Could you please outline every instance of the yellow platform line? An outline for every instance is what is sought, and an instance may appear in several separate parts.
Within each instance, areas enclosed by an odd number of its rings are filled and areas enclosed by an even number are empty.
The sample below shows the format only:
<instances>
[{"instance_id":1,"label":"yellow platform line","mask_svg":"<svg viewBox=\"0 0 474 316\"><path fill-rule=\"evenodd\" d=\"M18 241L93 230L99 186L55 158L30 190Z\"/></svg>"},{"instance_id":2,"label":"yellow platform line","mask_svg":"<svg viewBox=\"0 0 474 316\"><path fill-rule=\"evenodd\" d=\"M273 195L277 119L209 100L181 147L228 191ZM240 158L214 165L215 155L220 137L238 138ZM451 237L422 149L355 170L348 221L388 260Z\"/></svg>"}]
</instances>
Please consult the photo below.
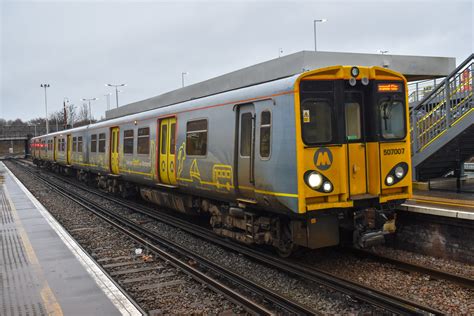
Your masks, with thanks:
<instances>
[{"instance_id":1,"label":"yellow platform line","mask_svg":"<svg viewBox=\"0 0 474 316\"><path fill-rule=\"evenodd\" d=\"M474 211L474 201L454 200L443 198L434 197L418 196L414 195L412 199L410 200L421 202L437 204L443 205L456 206L472 208L473 208Z\"/></svg>"},{"instance_id":2,"label":"yellow platform line","mask_svg":"<svg viewBox=\"0 0 474 316\"><path fill-rule=\"evenodd\" d=\"M11 208L17 231L19 233L21 241L25 250L28 260L33 270L34 277L37 279L39 285L41 286L40 295L43 301L43 304L46 310L46 315L56 315L60 316L63 315L62 309L48 283L45 277L41 266L25 230L18 215L17 211L10 197L6 186L4 186L3 189L5 193L5 196Z\"/></svg>"}]
</instances>

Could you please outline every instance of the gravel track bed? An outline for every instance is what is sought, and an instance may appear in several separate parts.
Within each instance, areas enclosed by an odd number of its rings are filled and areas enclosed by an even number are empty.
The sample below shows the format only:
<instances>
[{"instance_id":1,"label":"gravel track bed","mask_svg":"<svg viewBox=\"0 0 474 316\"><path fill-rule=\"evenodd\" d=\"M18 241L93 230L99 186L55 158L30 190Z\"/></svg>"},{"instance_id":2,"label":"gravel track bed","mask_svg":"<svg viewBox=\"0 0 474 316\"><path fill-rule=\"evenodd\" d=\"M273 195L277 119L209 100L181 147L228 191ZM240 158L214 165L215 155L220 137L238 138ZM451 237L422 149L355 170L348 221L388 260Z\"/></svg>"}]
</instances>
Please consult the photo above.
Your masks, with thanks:
<instances>
[{"instance_id":1,"label":"gravel track bed","mask_svg":"<svg viewBox=\"0 0 474 316\"><path fill-rule=\"evenodd\" d=\"M443 280L432 279L429 275L411 272L410 273L397 269L394 265L378 262L372 259L360 258L341 249L321 249L311 252L299 259L305 264L313 266L336 275L380 290L386 292L433 307L451 315L453 314L474 315L474 290L465 288L449 281ZM450 262L444 267L448 272ZM453 262L454 267L459 263Z\"/></svg>"},{"instance_id":2,"label":"gravel track bed","mask_svg":"<svg viewBox=\"0 0 474 316\"><path fill-rule=\"evenodd\" d=\"M293 300L324 314L364 314L381 313L382 311L375 307L351 298L346 295L317 284L287 274L255 262L243 256L202 240L178 229L164 223L151 219L147 216L135 213L113 202L105 200L93 194L81 191L81 195L85 196L92 201L101 203L103 207L110 208L122 215L127 215L128 218L143 223L143 227L151 229L164 238L169 239L188 249L196 252L204 257L220 263L220 265L230 269L242 276L248 278ZM80 190L77 186L76 190ZM63 184L67 186L70 184Z\"/></svg>"},{"instance_id":3,"label":"gravel track bed","mask_svg":"<svg viewBox=\"0 0 474 316\"><path fill-rule=\"evenodd\" d=\"M225 299L222 295L215 293L159 258L155 258L145 250L141 255L135 255L135 249L143 248L127 236L80 206L59 195L36 180L12 163L6 162L8 167L74 238L114 279L144 310L156 314L238 314L242 313L242 308ZM129 270L144 268L151 270L134 272Z\"/></svg>"},{"instance_id":4,"label":"gravel track bed","mask_svg":"<svg viewBox=\"0 0 474 316\"><path fill-rule=\"evenodd\" d=\"M474 314L474 290L467 289L447 281L432 279L426 275L401 271L392 265L371 260L358 258L339 249L332 248L311 251L299 259L305 263L344 278L388 292L441 310L449 314ZM141 222L145 228L152 229L160 235L192 250L207 258L214 260L242 275L318 311L325 313L373 313L375 308L351 299L345 295L310 282L296 278L254 262L244 257L202 240L166 224L152 220L146 216L135 213L110 201L106 201L96 195L83 192L90 199L127 216L137 222ZM378 247L376 252L413 263L423 263L448 272L458 271L462 274L469 275L472 271L473 267L455 261L443 260L439 262L434 258L404 251L392 252L390 248Z\"/></svg>"},{"instance_id":5,"label":"gravel track bed","mask_svg":"<svg viewBox=\"0 0 474 316\"><path fill-rule=\"evenodd\" d=\"M474 265L442 258L433 257L404 250L396 249L383 246L379 246L372 249L375 253L398 260L404 261L410 263L420 265L434 269L451 273L470 278L474 278Z\"/></svg>"}]
</instances>

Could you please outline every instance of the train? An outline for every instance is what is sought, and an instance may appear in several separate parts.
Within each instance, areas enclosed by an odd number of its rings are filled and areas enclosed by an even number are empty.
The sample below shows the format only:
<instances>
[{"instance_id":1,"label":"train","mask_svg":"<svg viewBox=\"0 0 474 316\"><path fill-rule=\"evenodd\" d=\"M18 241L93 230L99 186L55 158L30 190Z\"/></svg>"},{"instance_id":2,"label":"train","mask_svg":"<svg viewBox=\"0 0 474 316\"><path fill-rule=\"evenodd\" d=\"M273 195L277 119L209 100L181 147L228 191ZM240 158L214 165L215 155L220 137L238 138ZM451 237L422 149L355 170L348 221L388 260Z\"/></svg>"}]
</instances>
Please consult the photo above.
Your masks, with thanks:
<instances>
[{"instance_id":1,"label":"train","mask_svg":"<svg viewBox=\"0 0 474 316\"><path fill-rule=\"evenodd\" d=\"M338 65L307 71L294 75L165 106L157 104L155 109L35 137L31 141L31 154L35 164L75 176L80 180L124 197L138 196L158 206L194 216L206 216L215 234L251 245L264 245L272 247L282 256L290 256L297 248L310 249L333 246L348 242L358 247L367 247L381 243L395 232L396 208L412 195L409 121L408 117L407 82L403 75L388 68Z\"/></svg>"}]
</instances>

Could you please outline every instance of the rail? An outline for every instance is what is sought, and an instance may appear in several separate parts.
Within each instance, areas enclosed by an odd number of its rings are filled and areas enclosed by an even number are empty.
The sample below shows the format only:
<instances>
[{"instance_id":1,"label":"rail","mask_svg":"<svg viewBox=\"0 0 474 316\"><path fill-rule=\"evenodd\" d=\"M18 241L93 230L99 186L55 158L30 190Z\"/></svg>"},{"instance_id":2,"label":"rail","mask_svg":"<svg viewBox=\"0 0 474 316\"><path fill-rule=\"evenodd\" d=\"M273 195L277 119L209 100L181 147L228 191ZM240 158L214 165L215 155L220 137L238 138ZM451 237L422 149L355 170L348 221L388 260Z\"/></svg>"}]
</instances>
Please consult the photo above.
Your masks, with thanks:
<instances>
[{"instance_id":1,"label":"rail","mask_svg":"<svg viewBox=\"0 0 474 316\"><path fill-rule=\"evenodd\" d=\"M472 54L449 75L421 99L419 104L411 109L410 114L411 127L410 127L412 146L412 155L424 150L435 140L446 132L450 128L455 125L469 113L474 110L473 93L474 79L474 54Z\"/></svg>"},{"instance_id":2,"label":"rail","mask_svg":"<svg viewBox=\"0 0 474 316\"><path fill-rule=\"evenodd\" d=\"M144 228L141 224L133 221L105 208L97 203L89 201L86 197L79 195L75 192L70 191L63 186L29 170L30 174L38 178L55 191L78 204L145 246L177 268L183 271L198 281L208 286L226 297L231 301L242 306L248 313L256 315L273 315L274 313L262 305L239 293L227 285L203 272L196 267L204 267L218 276L238 285L253 293L263 297L263 299L291 314L300 315L314 315L318 313L311 310L250 280L245 278L230 270L170 240L163 238L152 230ZM80 188L100 196L105 197L86 187ZM197 262L196 266L187 263L192 261ZM63 178L55 177L60 180L69 183Z\"/></svg>"},{"instance_id":3,"label":"rail","mask_svg":"<svg viewBox=\"0 0 474 316\"><path fill-rule=\"evenodd\" d=\"M346 280L320 270L306 268L286 260L265 253L260 250L255 250L249 247L227 240L218 237L213 232L198 225L190 223L181 219L142 205L122 200L89 188L83 185L79 185L81 189L85 190L134 211L148 216L156 220L164 222L205 240L247 256L259 262L263 263L283 272L291 274L327 287L363 301L391 312L398 314L425 315L423 314L441 314L441 312L430 307L359 284Z\"/></svg>"}]
</instances>

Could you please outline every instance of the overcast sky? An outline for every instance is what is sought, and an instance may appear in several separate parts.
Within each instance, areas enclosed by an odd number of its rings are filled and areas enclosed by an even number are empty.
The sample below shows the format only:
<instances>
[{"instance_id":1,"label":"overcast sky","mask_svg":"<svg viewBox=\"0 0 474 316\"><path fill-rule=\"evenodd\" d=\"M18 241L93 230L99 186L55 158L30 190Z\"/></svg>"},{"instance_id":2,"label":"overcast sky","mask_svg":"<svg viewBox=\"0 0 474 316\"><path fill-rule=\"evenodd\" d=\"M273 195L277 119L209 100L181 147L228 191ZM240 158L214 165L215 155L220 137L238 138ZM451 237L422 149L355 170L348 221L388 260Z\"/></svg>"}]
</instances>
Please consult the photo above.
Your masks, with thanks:
<instances>
[{"instance_id":1,"label":"overcast sky","mask_svg":"<svg viewBox=\"0 0 474 316\"><path fill-rule=\"evenodd\" d=\"M187 72L186 84L196 83L240 68L278 57L279 48L283 48L283 55L314 49L313 19L328 18L327 23L318 24L318 49L324 51L374 53L383 48L391 54L457 57L457 65L473 52L473 1L338 1L323 2L315 1L169 1L142 2L130 1L18 1L0 0L1 33L0 78L1 92L0 117L7 119L21 118L27 120L45 115L44 90L40 88L40 83L49 83L48 96L48 112L61 109L64 96L80 107L82 98L100 98L92 105L94 117L100 118L106 109L105 94L114 90L104 87L105 83L128 83L118 97L121 105L158 95L181 87L181 72ZM110 102L115 106L114 94Z\"/></svg>"}]
</instances>

